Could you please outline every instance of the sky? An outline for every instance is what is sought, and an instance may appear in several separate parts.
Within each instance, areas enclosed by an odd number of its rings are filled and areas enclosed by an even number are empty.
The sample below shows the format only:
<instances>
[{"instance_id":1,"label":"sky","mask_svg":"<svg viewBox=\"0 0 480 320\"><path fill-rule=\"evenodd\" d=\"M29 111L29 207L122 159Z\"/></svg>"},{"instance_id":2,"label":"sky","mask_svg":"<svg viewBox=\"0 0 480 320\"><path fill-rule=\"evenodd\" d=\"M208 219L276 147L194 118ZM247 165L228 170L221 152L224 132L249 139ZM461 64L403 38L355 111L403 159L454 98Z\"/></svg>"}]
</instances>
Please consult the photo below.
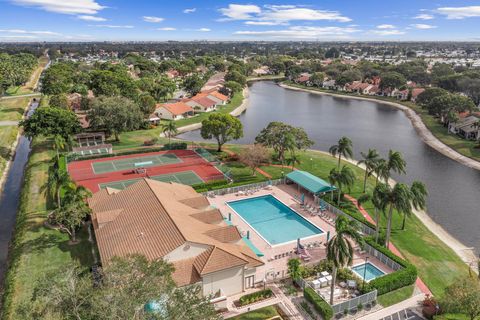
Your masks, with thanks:
<instances>
[{"instance_id":1,"label":"sky","mask_svg":"<svg viewBox=\"0 0 480 320\"><path fill-rule=\"evenodd\" d=\"M7 41L115 41L218 40L238 41L242 40L295 41L304 40L339 41L480 41L480 1L444 0L315 0L250 1L178 0L174 1L156 0L149 1L143 0L128 1L120 0L0 0L0 42Z\"/></svg>"}]
</instances>

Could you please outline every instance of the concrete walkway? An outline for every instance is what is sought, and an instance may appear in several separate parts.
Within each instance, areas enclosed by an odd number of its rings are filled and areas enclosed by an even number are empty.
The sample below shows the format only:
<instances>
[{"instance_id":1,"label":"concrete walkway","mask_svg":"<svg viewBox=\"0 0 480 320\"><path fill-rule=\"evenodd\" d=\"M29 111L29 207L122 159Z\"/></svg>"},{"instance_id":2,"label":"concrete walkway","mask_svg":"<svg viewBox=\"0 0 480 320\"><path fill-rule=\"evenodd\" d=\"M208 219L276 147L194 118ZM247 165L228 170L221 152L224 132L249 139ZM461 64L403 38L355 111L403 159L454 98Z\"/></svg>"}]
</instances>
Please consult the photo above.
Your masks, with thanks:
<instances>
[{"instance_id":1,"label":"concrete walkway","mask_svg":"<svg viewBox=\"0 0 480 320\"><path fill-rule=\"evenodd\" d=\"M28 97L32 97L41 96L41 93L31 93L29 94L18 95L8 96L0 97L0 100L6 100L19 98Z\"/></svg>"},{"instance_id":2,"label":"concrete walkway","mask_svg":"<svg viewBox=\"0 0 480 320\"><path fill-rule=\"evenodd\" d=\"M10 121L6 120L4 121L0 121L0 126L17 126L19 122L20 121Z\"/></svg>"},{"instance_id":3,"label":"concrete walkway","mask_svg":"<svg viewBox=\"0 0 480 320\"><path fill-rule=\"evenodd\" d=\"M416 308L420 302L425 298L424 294L419 294L399 303L389 307L385 308L373 313L372 313L357 319L362 320L376 320L381 319L390 315L408 308Z\"/></svg>"}]
</instances>

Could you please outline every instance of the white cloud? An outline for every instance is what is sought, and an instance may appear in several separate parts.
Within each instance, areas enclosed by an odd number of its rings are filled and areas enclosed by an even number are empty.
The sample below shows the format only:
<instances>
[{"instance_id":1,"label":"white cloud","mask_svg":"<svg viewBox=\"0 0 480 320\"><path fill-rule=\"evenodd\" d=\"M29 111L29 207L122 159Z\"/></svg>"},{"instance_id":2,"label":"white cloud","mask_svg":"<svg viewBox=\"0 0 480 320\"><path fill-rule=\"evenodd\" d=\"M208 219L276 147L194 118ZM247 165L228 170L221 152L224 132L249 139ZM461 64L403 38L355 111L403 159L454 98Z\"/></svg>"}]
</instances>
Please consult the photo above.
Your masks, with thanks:
<instances>
[{"instance_id":1,"label":"white cloud","mask_svg":"<svg viewBox=\"0 0 480 320\"><path fill-rule=\"evenodd\" d=\"M247 21L243 24L247 25L264 26L285 25L288 24L284 22L268 21Z\"/></svg>"},{"instance_id":2,"label":"white cloud","mask_svg":"<svg viewBox=\"0 0 480 320\"><path fill-rule=\"evenodd\" d=\"M183 10L183 13L190 14L188 13L192 13L196 11L196 8L190 8Z\"/></svg>"},{"instance_id":3,"label":"white cloud","mask_svg":"<svg viewBox=\"0 0 480 320\"><path fill-rule=\"evenodd\" d=\"M153 16L144 16L142 17L145 22L155 23L159 23L165 20L164 19L164 18Z\"/></svg>"},{"instance_id":4,"label":"white cloud","mask_svg":"<svg viewBox=\"0 0 480 320\"><path fill-rule=\"evenodd\" d=\"M88 15L81 15L77 16L77 18L82 20L89 21L95 21L99 22L103 21L107 21L107 19L101 17Z\"/></svg>"},{"instance_id":5,"label":"white cloud","mask_svg":"<svg viewBox=\"0 0 480 320\"><path fill-rule=\"evenodd\" d=\"M18 34L23 34L40 35L44 35L57 36L61 35L60 33L49 31L32 31L20 29L0 29L0 32Z\"/></svg>"},{"instance_id":6,"label":"white cloud","mask_svg":"<svg viewBox=\"0 0 480 320\"><path fill-rule=\"evenodd\" d=\"M259 6L253 5L245 5L233 4L229 4L227 8L223 8L219 9L220 12L229 19L234 20L247 20L253 18L252 14L257 14L261 13L261 9Z\"/></svg>"},{"instance_id":7,"label":"white cloud","mask_svg":"<svg viewBox=\"0 0 480 320\"><path fill-rule=\"evenodd\" d=\"M114 25L102 24L99 24L95 25L89 25L89 27L93 27L108 28L120 28L129 29L134 28L134 26L128 25Z\"/></svg>"},{"instance_id":8,"label":"white cloud","mask_svg":"<svg viewBox=\"0 0 480 320\"><path fill-rule=\"evenodd\" d=\"M419 14L414 17L413 18L413 19L426 20L430 20L434 19L434 16L430 14Z\"/></svg>"},{"instance_id":9,"label":"white cloud","mask_svg":"<svg viewBox=\"0 0 480 320\"><path fill-rule=\"evenodd\" d=\"M204 32L209 32L212 30L208 28L198 28L200 29L195 29L195 31Z\"/></svg>"},{"instance_id":10,"label":"white cloud","mask_svg":"<svg viewBox=\"0 0 480 320\"><path fill-rule=\"evenodd\" d=\"M436 12L447 17L447 19L461 19L473 17L480 17L480 6L468 6L464 7L442 7L437 9Z\"/></svg>"},{"instance_id":11,"label":"white cloud","mask_svg":"<svg viewBox=\"0 0 480 320\"><path fill-rule=\"evenodd\" d=\"M37 39L39 38L35 36L23 35L0 35L0 38L7 39L15 40L16 39L21 39L19 40L26 39Z\"/></svg>"},{"instance_id":12,"label":"white cloud","mask_svg":"<svg viewBox=\"0 0 480 320\"><path fill-rule=\"evenodd\" d=\"M393 29L385 29L381 30L371 30L371 32L377 35L383 36L398 35L404 35L405 33L404 31Z\"/></svg>"},{"instance_id":13,"label":"white cloud","mask_svg":"<svg viewBox=\"0 0 480 320\"><path fill-rule=\"evenodd\" d=\"M361 31L357 29L349 27L319 27L297 26L293 26L289 28L281 30L253 31L236 31L235 34L240 35L250 36L265 37L280 38L289 39L305 39L328 38L334 37L336 38L346 38L351 34Z\"/></svg>"},{"instance_id":14,"label":"white cloud","mask_svg":"<svg viewBox=\"0 0 480 320\"><path fill-rule=\"evenodd\" d=\"M263 12L260 17L261 20L283 21L306 20L314 21L321 20L337 21L342 22L348 22L352 19L341 15L338 11L313 10L315 9L305 8L296 7L294 8L274 8L270 11Z\"/></svg>"},{"instance_id":15,"label":"white cloud","mask_svg":"<svg viewBox=\"0 0 480 320\"><path fill-rule=\"evenodd\" d=\"M382 29L393 29L397 28L393 25L389 24L381 24L383 25L379 25L375 28Z\"/></svg>"},{"instance_id":16,"label":"white cloud","mask_svg":"<svg viewBox=\"0 0 480 320\"><path fill-rule=\"evenodd\" d=\"M219 10L225 18L222 20L239 20L262 21L271 22L263 25L274 25L274 23L279 24L291 21L317 21L321 20L345 22L351 21L351 19L342 15L336 11L320 10L294 5L266 5L262 8L256 5L247 5L229 4L228 8L223 8Z\"/></svg>"},{"instance_id":17,"label":"white cloud","mask_svg":"<svg viewBox=\"0 0 480 320\"><path fill-rule=\"evenodd\" d=\"M156 30L163 31L175 31L176 29L177 28L169 27L165 27L161 28L157 28Z\"/></svg>"},{"instance_id":18,"label":"white cloud","mask_svg":"<svg viewBox=\"0 0 480 320\"><path fill-rule=\"evenodd\" d=\"M426 24L413 24L411 25L410 26L417 29L427 30L425 29L432 29L437 28L437 26Z\"/></svg>"},{"instance_id":19,"label":"white cloud","mask_svg":"<svg viewBox=\"0 0 480 320\"><path fill-rule=\"evenodd\" d=\"M36 7L46 11L65 14L85 14L90 15L97 14L98 12L106 7L101 5L94 0L60 0L62 1L54 0L11 0L14 4L31 7Z\"/></svg>"}]
</instances>

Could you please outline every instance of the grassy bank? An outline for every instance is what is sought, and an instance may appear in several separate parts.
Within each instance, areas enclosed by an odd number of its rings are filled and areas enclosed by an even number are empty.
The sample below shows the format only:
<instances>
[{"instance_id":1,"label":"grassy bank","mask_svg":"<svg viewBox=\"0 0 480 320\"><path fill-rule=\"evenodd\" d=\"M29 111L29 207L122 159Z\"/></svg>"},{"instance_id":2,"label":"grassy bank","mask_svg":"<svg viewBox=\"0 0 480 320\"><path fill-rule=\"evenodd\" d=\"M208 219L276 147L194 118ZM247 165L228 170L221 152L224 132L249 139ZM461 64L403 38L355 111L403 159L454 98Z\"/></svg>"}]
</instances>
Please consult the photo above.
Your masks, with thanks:
<instances>
[{"instance_id":1,"label":"grassy bank","mask_svg":"<svg viewBox=\"0 0 480 320\"><path fill-rule=\"evenodd\" d=\"M480 146L479 142L472 141L463 139L456 135L448 133L447 128L442 125L438 120L420 107L412 102L400 101L394 98L389 97L367 96L362 96L355 93L350 93L304 86L290 82L284 82L290 86L320 92L355 97L364 97L374 99L381 102L384 101L398 103L408 107L415 111L421 118L426 127L431 131L434 136L446 145L463 155L480 162Z\"/></svg>"},{"instance_id":2,"label":"grassy bank","mask_svg":"<svg viewBox=\"0 0 480 320\"><path fill-rule=\"evenodd\" d=\"M0 100L0 121L17 121L21 120L25 110L31 98L25 97L20 97L18 98L6 99Z\"/></svg>"},{"instance_id":3,"label":"grassy bank","mask_svg":"<svg viewBox=\"0 0 480 320\"><path fill-rule=\"evenodd\" d=\"M277 316L280 316L275 306L269 306L262 308L242 314L238 316L229 319L234 320L257 320L270 319Z\"/></svg>"},{"instance_id":4,"label":"grassy bank","mask_svg":"<svg viewBox=\"0 0 480 320\"><path fill-rule=\"evenodd\" d=\"M43 186L47 180L47 173L50 160L54 157L54 152L50 150L50 145L43 140L36 139L33 143L33 147L27 167L22 191L20 208L17 218L14 242L12 248L11 264L7 276L2 319L18 319L15 310L30 300L36 281L48 271L55 270L75 260L88 267L92 265L91 245L88 241L88 234L86 229L82 230L79 235L80 242L74 245L70 244L67 234L45 227L44 223L50 208Z\"/></svg>"},{"instance_id":5,"label":"grassy bank","mask_svg":"<svg viewBox=\"0 0 480 320\"><path fill-rule=\"evenodd\" d=\"M2 174L7 162L10 158L12 153L11 148L16 139L18 131L18 126L0 126L0 139L1 143L0 148L0 178Z\"/></svg>"},{"instance_id":6,"label":"grassy bank","mask_svg":"<svg viewBox=\"0 0 480 320\"><path fill-rule=\"evenodd\" d=\"M140 130L122 133L120 136L120 142L110 141L113 145L115 150L119 150L138 147L143 145L143 142L154 138L158 138L161 132L160 125L155 128L146 130ZM237 92L234 96L229 103L224 106L219 107L218 111L214 112L223 113L230 113L235 109L240 106L244 98L242 92ZM212 112L207 113L202 113L195 116L191 118L175 121L177 128L197 123L199 123L208 117ZM162 139L158 142L160 143L169 141L167 139Z\"/></svg>"},{"instance_id":7,"label":"grassy bank","mask_svg":"<svg viewBox=\"0 0 480 320\"><path fill-rule=\"evenodd\" d=\"M378 303L380 303L383 307L387 307L398 303L407 299L411 297L413 293L414 287L415 286L411 285L390 292L382 295L378 296Z\"/></svg>"}]
</instances>

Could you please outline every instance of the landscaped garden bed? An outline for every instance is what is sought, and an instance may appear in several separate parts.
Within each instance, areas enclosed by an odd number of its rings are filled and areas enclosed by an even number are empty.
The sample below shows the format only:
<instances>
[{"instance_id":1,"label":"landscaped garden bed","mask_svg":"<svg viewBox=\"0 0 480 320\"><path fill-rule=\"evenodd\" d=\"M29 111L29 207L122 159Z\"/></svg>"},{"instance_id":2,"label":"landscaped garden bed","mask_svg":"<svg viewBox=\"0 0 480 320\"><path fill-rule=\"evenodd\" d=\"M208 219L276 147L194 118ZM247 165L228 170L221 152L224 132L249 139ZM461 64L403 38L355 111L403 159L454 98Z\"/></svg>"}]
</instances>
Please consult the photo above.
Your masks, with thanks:
<instances>
[{"instance_id":1,"label":"landscaped garden bed","mask_svg":"<svg viewBox=\"0 0 480 320\"><path fill-rule=\"evenodd\" d=\"M252 304L256 303L275 297L274 292L270 289L265 289L263 290L254 292L243 296L238 300L234 302L235 306L238 307L243 307Z\"/></svg>"}]
</instances>

